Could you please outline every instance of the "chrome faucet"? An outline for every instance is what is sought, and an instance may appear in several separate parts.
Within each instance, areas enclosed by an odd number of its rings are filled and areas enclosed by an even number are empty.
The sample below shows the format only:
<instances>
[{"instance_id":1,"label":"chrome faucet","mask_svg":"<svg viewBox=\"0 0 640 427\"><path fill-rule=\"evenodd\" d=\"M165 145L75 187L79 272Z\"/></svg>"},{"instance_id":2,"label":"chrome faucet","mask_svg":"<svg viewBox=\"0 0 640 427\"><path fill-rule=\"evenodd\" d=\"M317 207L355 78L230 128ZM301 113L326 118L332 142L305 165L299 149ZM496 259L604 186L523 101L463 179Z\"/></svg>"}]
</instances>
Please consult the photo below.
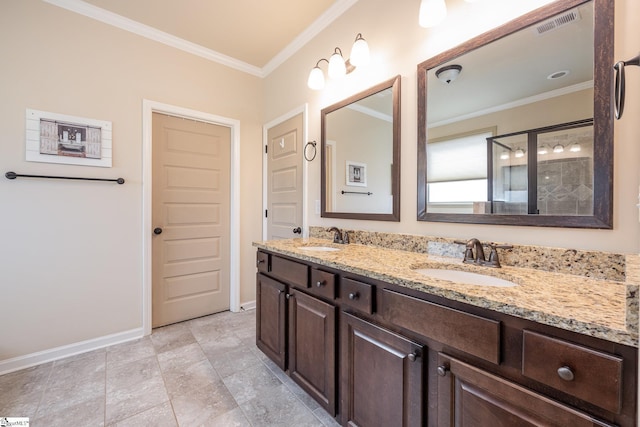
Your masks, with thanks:
<instances>
[{"instance_id":1,"label":"chrome faucet","mask_svg":"<svg viewBox=\"0 0 640 427\"><path fill-rule=\"evenodd\" d=\"M456 243L465 245L465 249L463 263L469 263L484 266L497 268L501 267L497 250L498 248L503 249L510 249L514 247L510 245L499 245L495 243L488 243L487 245L491 249L488 260L486 259L482 243L476 238L472 238L466 242L458 241L454 241Z\"/></svg>"},{"instance_id":2,"label":"chrome faucet","mask_svg":"<svg viewBox=\"0 0 640 427\"><path fill-rule=\"evenodd\" d=\"M347 231L345 229L344 234L336 227L332 227L326 230L329 232L334 232L333 243L342 244L347 244L350 242L349 239L349 235Z\"/></svg>"}]
</instances>

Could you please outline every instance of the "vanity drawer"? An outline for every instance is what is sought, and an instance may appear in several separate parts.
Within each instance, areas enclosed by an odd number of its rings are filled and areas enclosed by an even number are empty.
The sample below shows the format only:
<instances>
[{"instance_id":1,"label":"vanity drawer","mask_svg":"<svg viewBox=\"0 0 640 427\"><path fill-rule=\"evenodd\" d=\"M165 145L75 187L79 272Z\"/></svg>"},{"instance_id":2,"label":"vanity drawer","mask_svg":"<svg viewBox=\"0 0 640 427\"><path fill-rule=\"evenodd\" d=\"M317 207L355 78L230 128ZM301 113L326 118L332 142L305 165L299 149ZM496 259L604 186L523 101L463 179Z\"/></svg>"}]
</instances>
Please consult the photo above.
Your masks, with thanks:
<instances>
[{"instance_id":1,"label":"vanity drawer","mask_svg":"<svg viewBox=\"0 0 640 427\"><path fill-rule=\"evenodd\" d=\"M378 304L378 312L386 321L442 343L446 345L496 364L500 364L500 322L475 315L385 289L380 292Z\"/></svg>"},{"instance_id":2,"label":"vanity drawer","mask_svg":"<svg viewBox=\"0 0 640 427\"><path fill-rule=\"evenodd\" d=\"M336 275L331 273L316 269L312 268L311 271L310 291L311 293L325 298L331 300L335 299L335 289Z\"/></svg>"},{"instance_id":3,"label":"vanity drawer","mask_svg":"<svg viewBox=\"0 0 640 427\"><path fill-rule=\"evenodd\" d=\"M256 255L256 265L258 272L264 273L268 272L269 259L269 255L266 253L259 251L258 251Z\"/></svg>"},{"instance_id":4,"label":"vanity drawer","mask_svg":"<svg viewBox=\"0 0 640 427\"><path fill-rule=\"evenodd\" d=\"M525 330L523 334L523 348L522 375L562 391L614 413L620 413L622 386L621 382L623 362L622 358L617 356L598 351L534 332Z\"/></svg>"},{"instance_id":5,"label":"vanity drawer","mask_svg":"<svg viewBox=\"0 0 640 427\"><path fill-rule=\"evenodd\" d=\"M309 268L307 265L272 255L271 258L271 265L270 274L275 277L296 286L303 288L309 288Z\"/></svg>"},{"instance_id":6,"label":"vanity drawer","mask_svg":"<svg viewBox=\"0 0 640 427\"><path fill-rule=\"evenodd\" d=\"M346 278L342 278L340 284L340 297L343 304L368 314L373 314L373 286L356 280Z\"/></svg>"}]
</instances>

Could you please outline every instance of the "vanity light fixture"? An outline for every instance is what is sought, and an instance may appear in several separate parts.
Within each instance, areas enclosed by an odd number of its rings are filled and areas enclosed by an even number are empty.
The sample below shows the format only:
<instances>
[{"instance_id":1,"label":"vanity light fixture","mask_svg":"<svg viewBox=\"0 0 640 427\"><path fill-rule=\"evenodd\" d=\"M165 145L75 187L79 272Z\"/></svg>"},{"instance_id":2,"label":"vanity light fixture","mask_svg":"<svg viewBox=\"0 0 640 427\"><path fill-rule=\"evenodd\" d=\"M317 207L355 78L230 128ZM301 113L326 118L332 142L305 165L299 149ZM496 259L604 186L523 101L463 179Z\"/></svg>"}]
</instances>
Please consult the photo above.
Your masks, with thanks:
<instances>
[{"instance_id":1,"label":"vanity light fixture","mask_svg":"<svg viewBox=\"0 0 640 427\"><path fill-rule=\"evenodd\" d=\"M436 77L441 81L447 84L449 84L456 79L462 70L462 66L455 64L454 65L450 65L439 68L435 73Z\"/></svg>"},{"instance_id":2,"label":"vanity light fixture","mask_svg":"<svg viewBox=\"0 0 640 427\"><path fill-rule=\"evenodd\" d=\"M509 152L507 150L503 150L501 154L500 155L500 159L503 160L508 160L510 157Z\"/></svg>"},{"instance_id":3,"label":"vanity light fixture","mask_svg":"<svg viewBox=\"0 0 640 427\"><path fill-rule=\"evenodd\" d=\"M522 148L518 148L517 150L516 148L514 155L516 158L520 158L524 157L525 153L525 152Z\"/></svg>"},{"instance_id":4,"label":"vanity light fixture","mask_svg":"<svg viewBox=\"0 0 640 427\"><path fill-rule=\"evenodd\" d=\"M421 0L419 12L419 26L426 28L431 28L441 23L446 18L447 12L445 0Z\"/></svg>"},{"instance_id":5,"label":"vanity light fixture","mask_svg":"<svg viewBox=\"0 0 640 427\"><path fill-rule=\"evenodd\" d=\"M580 144L576 143L574 143L570 146L569 151L572 152L577 152L581 151L581 147Z\"/></svg>"},{"instance_id":6,"label":"vanity light fixture","mask_svg":"<svg viewBox=\"0 0 640 427\"><path fill-rule=\"evenodd\" d=\"M553 148L553 152L556 153L560 153L564 152L564 146L561 144L556 144Z\"/></svg>"},{"instance_id":7,"label":"vanity light fixture","mask_svg":"<svg viewBox=\"0 0 640 427\"><path fill-rule=\"evenodd\" d=\"M345 61L340 48L336 47L329 60L322 58L317 61L316 65L311 71L308 78L307 84L310 89L317 90L323 89L325 84L325 79L323 71L319 66L322 61L328 62L328 74L330 78L335 79L343 77L355 70L356 66L363 66L368 64L370 59L369 48L367 43L360 33L358 33L351 51L351 58Z\"/></svg>"}]
</instances>

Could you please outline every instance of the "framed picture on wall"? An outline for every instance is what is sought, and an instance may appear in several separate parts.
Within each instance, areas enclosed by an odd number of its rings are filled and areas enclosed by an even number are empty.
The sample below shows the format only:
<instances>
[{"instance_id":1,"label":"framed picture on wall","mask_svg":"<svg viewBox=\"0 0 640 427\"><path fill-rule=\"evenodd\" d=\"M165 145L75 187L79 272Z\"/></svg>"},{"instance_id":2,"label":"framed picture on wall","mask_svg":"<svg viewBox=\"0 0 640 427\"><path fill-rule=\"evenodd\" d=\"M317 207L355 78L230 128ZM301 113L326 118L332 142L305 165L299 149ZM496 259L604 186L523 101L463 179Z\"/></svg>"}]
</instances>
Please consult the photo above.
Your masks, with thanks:
<instances>
[{"instance_id":1,"label":"framed picture on wall","mask_svg":"<svg viewBox=\"0 0 640 427\"><path fill-rule=\"evenodd\" d=\"M367 187L366 164L350 161L346 161L346 185L350 186L354 186Z\"/></svg>"},{"instance_id":2,"label":"framed picture on wall","mask_svg":"<svg viewBox=\"0 0 640 427\"><path fill-rule=\"evenodd\" d=\"M103 167L112 167L112 122L28 109L26 109L26 160L29 161Z\"/></svg>"}]
</instances>

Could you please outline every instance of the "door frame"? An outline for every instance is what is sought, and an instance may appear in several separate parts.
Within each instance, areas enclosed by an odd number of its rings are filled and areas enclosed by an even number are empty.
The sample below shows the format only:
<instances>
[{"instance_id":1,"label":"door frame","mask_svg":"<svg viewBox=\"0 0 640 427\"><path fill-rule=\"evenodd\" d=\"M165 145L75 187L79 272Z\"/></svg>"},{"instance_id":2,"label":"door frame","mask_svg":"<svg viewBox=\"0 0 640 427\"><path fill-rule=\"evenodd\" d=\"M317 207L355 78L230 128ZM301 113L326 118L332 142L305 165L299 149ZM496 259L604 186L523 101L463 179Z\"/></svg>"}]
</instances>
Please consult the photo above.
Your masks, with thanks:
<instances>
[{"instance_id":1,"label":"door frame","mask_svg":"<svg viewBox=\"0 0 640 427\"><path fill-rule=\"evenodd\" d=\"M143 330L145 336L151 334L152 324L152 240L151 231L153 227L151 214L152 208L152 118L154 112L228 127L231 129L230 207L230 311L235 312L240 311L240 226L238 218L240 212L239 208L240 192L239 184L240 180L240 121L195 110L143 99L142 110L142 130L143 142L142 165L142 229L143 269L142 273L143 283L142 302Z\"/></svg>"},{"instance_id":2,"label":"door frame","mask_svg":"<svg viewBox=\"0 0 640 427\"><path fill-rule=\"evenodd\" d=\"M302 237L308 237L308 216L307 199L308 167L309 162L304 159L304 149L308 139L308 105L306 103L269 122L263 126L263 147L268 146L268 130L301 113L303 117L302 142L302 171L303 175L302 194ZM263 218L262 236L263 240L268 240L267 228L268 226L267 219L264 214L268 207L268 154L263 150L263 199L262 220Z\"/></svg>"}]
</instances>

